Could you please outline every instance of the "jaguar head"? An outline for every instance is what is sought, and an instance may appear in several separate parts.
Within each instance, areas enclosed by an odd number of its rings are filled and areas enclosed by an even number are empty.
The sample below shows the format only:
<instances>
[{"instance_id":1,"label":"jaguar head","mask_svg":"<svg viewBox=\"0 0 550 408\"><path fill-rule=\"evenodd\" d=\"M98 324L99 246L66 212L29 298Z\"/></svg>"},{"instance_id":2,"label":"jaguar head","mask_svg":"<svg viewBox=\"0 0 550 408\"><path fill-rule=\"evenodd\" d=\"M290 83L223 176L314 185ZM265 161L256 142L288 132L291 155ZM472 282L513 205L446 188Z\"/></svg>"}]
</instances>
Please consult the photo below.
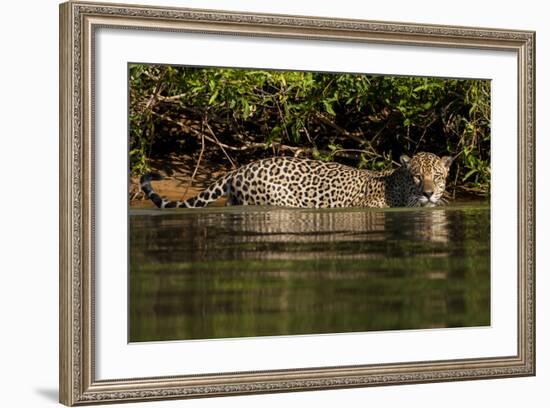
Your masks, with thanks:
<instances>
[{"instance_id":1,"label":"jaguar head","mask_svg":"<svg viewBox=\"0 0 550 408\"><path fill-rule=\"evenodd\" d=\"M439 157L431 153L421 152L416 154L411 158L405 155L400 156L401 163L407 171L408 180L411 184L410 195L408 198L407 206L420 206L431 207L443 204L443 194L445 191L446 181L452 161L452 158L448 156Z\"/></svg>"}]
</instances>

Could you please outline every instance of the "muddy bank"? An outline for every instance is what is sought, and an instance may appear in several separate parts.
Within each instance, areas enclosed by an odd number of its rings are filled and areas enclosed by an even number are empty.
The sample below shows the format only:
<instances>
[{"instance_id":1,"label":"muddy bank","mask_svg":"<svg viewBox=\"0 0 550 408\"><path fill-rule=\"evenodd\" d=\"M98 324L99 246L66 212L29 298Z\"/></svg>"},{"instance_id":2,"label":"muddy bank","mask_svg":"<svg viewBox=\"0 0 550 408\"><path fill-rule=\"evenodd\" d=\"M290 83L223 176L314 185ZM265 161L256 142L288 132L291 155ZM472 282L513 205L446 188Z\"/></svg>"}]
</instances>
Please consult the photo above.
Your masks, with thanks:
<instances>
[{"instance_id":1,"label":"muddy bank","mask_svg":"<svg viewBox=\"0 0 550 408\"><path fill-rule=\"evenodd\" d=\"M160 173L165 179L152 182L152 186L160 196L173 200L183 200L195 196L218 178L222 176L231 170L231 166L210 162L203 162L201 166L196 167L196 159L187 156L179 157L174 156L169 159L157 160L151 160L150 167L152 172ZM155 207L153 203L145 197L139 186L139 177L132 177L130 182L129 191L130 208L150 208ZM225 205L225 198L221 198L215 203L210 204L211 206L218 205L222 206Z\"/></svg>"}]
</instances>

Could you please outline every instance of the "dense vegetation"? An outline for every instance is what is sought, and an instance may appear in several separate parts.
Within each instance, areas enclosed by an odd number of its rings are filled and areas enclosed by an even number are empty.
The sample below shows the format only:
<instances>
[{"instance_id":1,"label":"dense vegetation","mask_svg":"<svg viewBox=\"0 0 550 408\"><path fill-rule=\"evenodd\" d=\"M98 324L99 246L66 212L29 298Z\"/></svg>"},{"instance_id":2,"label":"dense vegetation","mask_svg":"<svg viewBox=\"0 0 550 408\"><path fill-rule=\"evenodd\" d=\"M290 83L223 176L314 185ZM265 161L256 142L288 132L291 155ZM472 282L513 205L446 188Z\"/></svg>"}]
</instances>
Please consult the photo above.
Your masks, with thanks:
<instances>
[{"instance_id":1,"label":"dense vegetation","mask_svg":"<svg viewBox=\"0 0 550 408\"><path fill-rule=\"evenodd\" d=\"M131 65L130 70L130 164L132 174L139 175L151 169L150 159L167 159L175 155L192 157L197 169L215 162L226 164L229 169L256 159L277 155L290 155L336 161L358 167L378 170L395 167L400 155L424 151L455 156L448 184L452 193L456 191L487 195L490 187L490 81L411 77L400 77L306 72L180 67L149 65Z\"/></svg>"}]
</instances>

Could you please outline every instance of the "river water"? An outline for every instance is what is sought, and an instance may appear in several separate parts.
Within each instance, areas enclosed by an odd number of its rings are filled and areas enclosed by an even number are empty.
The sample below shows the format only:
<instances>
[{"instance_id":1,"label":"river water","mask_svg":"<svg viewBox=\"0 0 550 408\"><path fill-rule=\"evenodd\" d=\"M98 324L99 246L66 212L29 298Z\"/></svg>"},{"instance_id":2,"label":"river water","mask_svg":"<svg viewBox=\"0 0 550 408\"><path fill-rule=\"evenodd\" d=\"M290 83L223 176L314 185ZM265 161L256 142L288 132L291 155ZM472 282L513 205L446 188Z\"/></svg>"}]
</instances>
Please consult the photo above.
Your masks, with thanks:
<instances>
[{"instance_id":1,"label":"river water","mask_svg":"<svg viewBox=\"0 0 550 408\"><path fill-rule=\"evenodd\" d=\"M130 342L353 332L391 330L484 326L490 325L490 208L488 203L475 201L430 209L292 209L257 207L234 207L170 210L130 210L129 222L130 228L129 251L130 317L129 338Z\"/></svg>"}]
</instances>

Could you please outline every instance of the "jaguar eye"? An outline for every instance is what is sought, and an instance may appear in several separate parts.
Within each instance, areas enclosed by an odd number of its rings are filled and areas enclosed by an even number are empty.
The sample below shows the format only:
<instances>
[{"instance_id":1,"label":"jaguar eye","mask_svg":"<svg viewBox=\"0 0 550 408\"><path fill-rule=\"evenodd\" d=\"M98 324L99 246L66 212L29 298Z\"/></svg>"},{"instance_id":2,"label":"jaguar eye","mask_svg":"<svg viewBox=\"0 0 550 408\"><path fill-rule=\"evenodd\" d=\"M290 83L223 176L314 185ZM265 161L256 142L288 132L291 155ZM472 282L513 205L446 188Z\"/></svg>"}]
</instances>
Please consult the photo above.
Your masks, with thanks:
<instances>
[{"instance_id":1,"label":"jaguar eye","mask_svg":"<svg viewBox=\"0 0 550 408\"><path fill-rule=\"evenodd\" d=\"M416 184L419 184L421 180L420 181L420 177L416 176L413 176L413 179Z\"/></svg>"}]
</instances>

